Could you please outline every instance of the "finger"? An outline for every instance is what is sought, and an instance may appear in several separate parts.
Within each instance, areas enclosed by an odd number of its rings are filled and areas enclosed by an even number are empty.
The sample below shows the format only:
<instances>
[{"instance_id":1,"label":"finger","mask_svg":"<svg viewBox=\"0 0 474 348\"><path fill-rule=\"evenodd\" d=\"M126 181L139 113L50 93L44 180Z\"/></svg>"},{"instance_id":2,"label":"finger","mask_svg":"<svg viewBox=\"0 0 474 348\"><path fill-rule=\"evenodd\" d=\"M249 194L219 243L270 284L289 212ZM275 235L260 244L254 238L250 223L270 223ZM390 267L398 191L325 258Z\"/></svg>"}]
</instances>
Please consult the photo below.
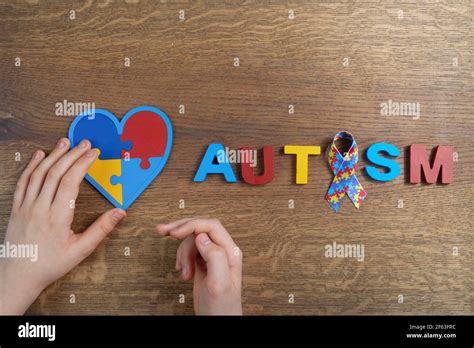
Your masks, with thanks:
<instances>
[{"instance_id":1,"label":"finger","mask_svg":"<svg viewBox=\"0 0 474 348\"><path fill-rule=\"evenodd\" d=\"M232 253L228 256L231 273L232 278L236 284L241 284L242 274L243 254L241 249L237 246L235 246Z\"/></svg>"},{"instance_id":2,"label":"finger","mask_svg":"<svg viewBox=\"0 0 474 348\"><path fill-rule=\"evenodd\" d=\"M90 147L90 142L87 140L82 140L80 144L64 155L50 168L46 175L46 178L44 184L38 197L38 201L49 205L52 203L60 182L63 176L71 167Z\"/></svg>"},{"instance_id":3,"label":"finger","mask_svg":"<svg viewBox=\"0 0 474 348\"><path fill-rule=\"evenodd\" d=\"M195 259L198 253L197 249L195 245L195 237L194 235L187 238L182 242L178 248L177 253L177 257L176 262L177 270L180 270L183 280L191 280L194 276L194 265Z\"/></svg>"},{"instance_id":4,"label":"finger","mask_svg":"<svg viewBox=\"0 0 474 348\"><path fill-rule=\"evenodd\" d=\"M120 209L116 208L103 214L91 225L83 233L75 235L75 241L72 246L73 250L72 252L80 256L81 260L85 258L91 254L108 234L112 231L115 226L126 216L126 212Z\"/></svg>"},{"instance_id":5,"label":"finger","mask_svg":"<svg viewBox=\"0 0 474 348\"><path fill-rule=\"evenodd\" d=\"M212 241L225 249L229 259L230 265L234 266L235 262L235 258L231 256L234 252L236 245L226 230L217 219L193 219L170 231L169 234L178 239L183 239L192 234L208 233Z\"/></svg>"},{"instance_id":6,"label":"finger","mask_svg":"<svg viewBox=\"0 0 474 348\"><path fill-rule=\"evenodd\" d=\"M215 293L220 293L231 284L230 271L229 265L227 259L226 250L212 241L207 233L203 233L196 235L195 244L200 254L206 263L207 270L206 283L207 281L208 290Z\"/></svg>"},{"instance_id":7,"label":"finger","mask_svg":"<svg viewBox=\"0 0 474 348\"><path fill-rule=\"evenodd\" d=\"M38 150L34 154L18 180L16 188L14 195L13 204L13 209L17 209L21 206L24 199L30 178L31 174L37 167L41 162L45 155L44 151Z\"/></svg>"},{"instance_id":8,"label":"finger","mask_svg":"<svg viewBox=\"0 0 474 348\"><path fill-rule=\"evenodd\" d=\"M58 142L55 148L40 164L31 174L30 179L24 201L25 204L30 204L34 202L38 196L43 184L46 174L50 168L62 155L68 151L69 145L69 140L66 138L61 138Z\"/></svg>"},{"instance_id":9,"label":"finger","mask_svg":"<svg viewBox=\"0 0 474 348\"><path fill-rule=\"evenodd\" d=\"M53 210L59 212L61 212L57 215L65 218L65 222L70 223L73 218L75 204L79 191L79 186L87 172L87 171L96 159L98 152L94 149L90 149L78 159L63 176L59 184L52 206ZM64 213L66 211L69 213Z\"/></svg>"},{"instance_id":10,"label":"finger","mask_svg":"<svg viewBox=\"0 0 474 348\"><path fill-rule=\"evenodd\" d=\"M168 235L171 230L183 224L188 221L192 220L194 218L182 218L184 219L177 220L173 222L166 224L158 224L156 227L157 231L160 235L164 236Z\"/></svg>"},{"instance_id":11,"label":"finger","mask_svg":"<svg viewBox=\"0 0 474 348\"><path fill-rule=\"evenodd\" d=\"M207 271L206 264L199 252L194 262L195 272L193 284L193 299L200 299L201 297L202 286L206 277ZM194 305L195 313L200 313L200 301L195 300Z\"/></svg>"}]
</instances>

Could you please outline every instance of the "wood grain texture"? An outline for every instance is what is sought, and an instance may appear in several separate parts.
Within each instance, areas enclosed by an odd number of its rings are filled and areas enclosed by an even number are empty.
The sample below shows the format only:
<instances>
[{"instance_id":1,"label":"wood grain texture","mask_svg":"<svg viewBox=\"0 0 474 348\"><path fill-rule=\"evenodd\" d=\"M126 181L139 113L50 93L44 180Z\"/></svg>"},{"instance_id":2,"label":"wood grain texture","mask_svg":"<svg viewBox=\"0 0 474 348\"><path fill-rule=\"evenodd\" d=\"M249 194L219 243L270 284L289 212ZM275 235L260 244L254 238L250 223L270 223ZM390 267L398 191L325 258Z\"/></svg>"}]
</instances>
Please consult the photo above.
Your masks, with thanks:
<instances>
[{"instance_id":1,"label":"wood grain texture","mask_svg":"<svg viewBox=\"0 0 474 348\"><path fill-rule=\"evenodd\" d=\"M92 102L120 116L136 105L154 105L168 113L174 126L175 140L169 161L163 172L129 210L129 216L94 253L75 270L46 289L28 312L34 314L192 314L192 285L179 280L174 270L177 242L154 235L154 224L194 215L218 217L244 252L243 302L245 314L474 314L472 277L474 141L473 32L474 1L174 1L0 1L0 6L0 238L4 237L15 184L26 162L13 160L17 151L26 159L38 148L49 150L59 137L66 135L72 117L55 117L55 104L64 100ZM319 145L325 149L336 132L343 130L353 131L363 153L372 142L387 141L401 149L402 175L390 184L371 181L360 168L358 175L369 195L358 212L345 198L340 214L333 213L323 198L332 178L324 156L310 158L309 185L295 185L295 157L281 154L284 144ZM219 177L211 177L203 184L191 182L204 151L210 142L220 142L230 147L274 145L276 176L271 184L257 188L243 183L227 184ZM424 143L430 148L439 144L452 144L459 155L452 185L412 185L407 183L407 147L413 143ZM111 206L88 183L82 183L74 227L80 231ZM325 258L324 246L333 242L365 244L365 261ZM389 100L420 102L421 118L380 116L380 104ZM177 303L180 294L186 294L186 305ZM22 67L14 67L15 56L22 58ZM295 105L295 115L288 115L288 104ZM71 8L77 11L75 21L68 18ZM130 257L122 255L126 246L132 248ZM289 293L294 294L296 304L288 304ZM186 209L177 208L180 199L185 199ZM295 209L287 209L289 199L295 200ZM124 67L124 57L131 58L131 67ZM186 20L179 21L179 11L184 9ZM185 115L178 113L179 104L185 105ZM233 67L234 57L240 58L240 67ZM289 9L296 11L294 20L288 18ZM398 304L398 294L404 295L404 304ZM349 58L349 67L342 66L343 58ZM454 247L459 247L459 256L452 256ZM73 292L77 303L68 303ZM402 198L405 208L396 208Z\"/></svg>"}]
</instances>

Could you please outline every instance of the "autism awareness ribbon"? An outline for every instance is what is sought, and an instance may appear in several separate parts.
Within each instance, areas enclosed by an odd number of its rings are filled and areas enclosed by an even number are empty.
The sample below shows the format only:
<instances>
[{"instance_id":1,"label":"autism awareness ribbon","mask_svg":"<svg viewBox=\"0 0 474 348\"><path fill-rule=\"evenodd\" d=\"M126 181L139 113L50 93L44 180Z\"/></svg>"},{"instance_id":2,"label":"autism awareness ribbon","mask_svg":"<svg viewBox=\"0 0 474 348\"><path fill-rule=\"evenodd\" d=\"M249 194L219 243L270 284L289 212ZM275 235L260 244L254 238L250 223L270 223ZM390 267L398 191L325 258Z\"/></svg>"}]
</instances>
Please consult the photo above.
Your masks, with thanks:
<instances>
[{"instance_id":1,"label":"autism awareness ribbon","mask_svg":"<svg viewBox=\"0 0 474 348\"><path fill-rule=\"evenodd\" d=\"M350 198L356 208L358 208L366 196L367 194L355 175L355 170L357 169L358 155L358 146L352 134L348 132L338 132L335 136L329 149L328 158L329 165L332 171L335 176L327 192L325 197L333 209L338 212L340 205L345 194ZM339 151L336 146L336 141L340 139L348 139L352 141L349 151L343 155Z\"/></svg>"}]
</instances>

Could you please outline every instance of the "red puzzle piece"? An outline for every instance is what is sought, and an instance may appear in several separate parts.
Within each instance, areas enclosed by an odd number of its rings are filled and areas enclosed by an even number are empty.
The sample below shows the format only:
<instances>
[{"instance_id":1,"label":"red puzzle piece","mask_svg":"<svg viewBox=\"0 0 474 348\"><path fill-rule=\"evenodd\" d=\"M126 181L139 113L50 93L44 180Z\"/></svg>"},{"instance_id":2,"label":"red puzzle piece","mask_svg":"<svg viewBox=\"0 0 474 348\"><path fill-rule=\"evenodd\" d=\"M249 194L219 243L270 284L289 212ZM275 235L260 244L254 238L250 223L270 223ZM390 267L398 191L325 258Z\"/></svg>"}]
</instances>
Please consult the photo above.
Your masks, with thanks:
<instances>
[{"instance_id":1,"label":"red puzzle piece","mask_svg":"<svg viewBox=\"0 0 474 348\"><path fill-rule=\"evenodd\" d=\"M163 157L166 147L168 137L166 124L161 118L156 116L152 111L140 111L132 116L125 125L121 136L121 140L124 141L128 140L132 142L132 147L130 151L122 151L122 158L126 158L128 153L129 158L141 158L140 167L147 170L150 166L148 159L152 157Z\"/></svg>"}]
</instances>

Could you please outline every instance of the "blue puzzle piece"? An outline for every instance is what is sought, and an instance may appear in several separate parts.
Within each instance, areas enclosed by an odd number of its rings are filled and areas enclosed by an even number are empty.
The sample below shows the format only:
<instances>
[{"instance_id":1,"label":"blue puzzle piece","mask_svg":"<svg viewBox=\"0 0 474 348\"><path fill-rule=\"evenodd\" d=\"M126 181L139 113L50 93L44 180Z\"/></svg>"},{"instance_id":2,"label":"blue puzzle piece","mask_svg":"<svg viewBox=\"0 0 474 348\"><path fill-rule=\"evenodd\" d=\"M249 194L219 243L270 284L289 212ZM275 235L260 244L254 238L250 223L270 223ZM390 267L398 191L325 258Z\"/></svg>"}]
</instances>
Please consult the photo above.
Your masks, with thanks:
<instances>
[{"instance_id":1,"label":"blue puzzle piece","mask_svg":"<svg viewBox=\"0 0 474 348\"><path fill-rule=\"evenodd\" d=\"M162 170L165 163L162 157L152 157L148 159L151 166L145 170L140 167L141 158L132 158L128 160L122 159L121 162L121 176L119 177L115 175L110 177L110 181L113 186L121 182L122 184L123 209L127 209L154 179L158 173Z\"/></svg>"},{"instance_id":2,"label":"blue puzzle piece","mask_svg":"<svg viewBox=\"0 0 474 348\"><path fill-rule=\"evenodd\" d=\"M72 142L71 147L75 146L84 139L90 140L93 148L98 148L101 152L99 157L101 160L110 159L120 159L122 150L130 151L132 147L132 143L129 141L122 142L120 138L119 130L114 122L115 116L106 110L100 109L95 109L95 113L91 115L85 113L77 117L72 124L70 129L74 130L72 137L70 136Z\"/></svg>"}]
</instances>

